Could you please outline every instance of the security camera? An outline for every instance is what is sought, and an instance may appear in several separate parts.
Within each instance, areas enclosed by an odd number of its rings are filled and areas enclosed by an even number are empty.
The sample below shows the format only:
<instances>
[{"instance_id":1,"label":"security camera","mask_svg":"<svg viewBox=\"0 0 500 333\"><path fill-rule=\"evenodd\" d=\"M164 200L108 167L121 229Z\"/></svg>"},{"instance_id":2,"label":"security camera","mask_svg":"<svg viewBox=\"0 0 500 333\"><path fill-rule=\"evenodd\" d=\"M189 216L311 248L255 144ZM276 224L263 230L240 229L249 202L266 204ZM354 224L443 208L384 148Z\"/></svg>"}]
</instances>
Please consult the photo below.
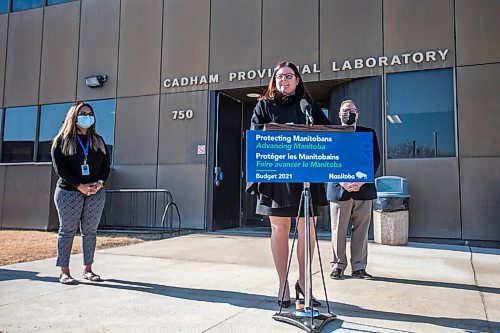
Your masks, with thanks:
<instances>
[{"instance_id":1,"label":"security camera","mask_svg":"<svg viewBox=\"0 0 500 333\"><path fill-rule=\"evenodd\" d=\"M98 75L85 77L85 82L87 86L91 88L102 87L104 82L107 81L107 75L103 75L105 74L101 75Z\"/></svg>"}]
</instances>

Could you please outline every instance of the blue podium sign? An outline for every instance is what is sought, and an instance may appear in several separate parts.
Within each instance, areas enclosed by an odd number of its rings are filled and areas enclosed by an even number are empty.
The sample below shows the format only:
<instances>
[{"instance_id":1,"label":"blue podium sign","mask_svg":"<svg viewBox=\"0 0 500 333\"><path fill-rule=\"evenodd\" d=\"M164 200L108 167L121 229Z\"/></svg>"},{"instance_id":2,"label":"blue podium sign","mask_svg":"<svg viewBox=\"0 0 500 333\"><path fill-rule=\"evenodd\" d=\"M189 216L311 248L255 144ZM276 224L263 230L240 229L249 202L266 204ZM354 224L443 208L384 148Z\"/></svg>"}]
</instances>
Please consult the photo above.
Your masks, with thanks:
<instances>
[{"instance_id":1,"label":"blue podium sign","mask_svg":"<svg viewBox=\"0 0 500 333\"><path fill-rule=\"evenodd\" d=\"M374 182L373 150L373 137L371 132L333 132L323 131L319 132L301 131L274 131L248 130L246 144L247 153L246 176L247 182L312 182L316 183L329 182Z\"/></svg>"}]
</instances>

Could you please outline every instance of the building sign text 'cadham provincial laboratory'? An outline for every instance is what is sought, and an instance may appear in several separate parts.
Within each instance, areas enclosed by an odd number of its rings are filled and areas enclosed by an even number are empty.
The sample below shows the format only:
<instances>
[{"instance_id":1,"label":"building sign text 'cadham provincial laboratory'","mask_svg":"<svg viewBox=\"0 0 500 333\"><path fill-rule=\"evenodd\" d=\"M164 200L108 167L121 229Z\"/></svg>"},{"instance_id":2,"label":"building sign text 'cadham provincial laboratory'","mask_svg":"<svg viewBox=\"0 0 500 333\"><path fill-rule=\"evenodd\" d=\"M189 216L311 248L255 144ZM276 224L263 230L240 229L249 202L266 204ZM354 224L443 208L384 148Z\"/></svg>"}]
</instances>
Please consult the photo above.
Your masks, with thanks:
<instances>
[{"instance_id":1,"label":"building sign text 'cadham provincial laboratory'","mask_svg":"<svg viewBox=\"0 0 500 333\"><path fill-rule=\"evenodd\" d=\"M403 65L445 61L449 51L447 48L442 50L436 50L422 51L411 53L406 53L390 56L384 56L361 58L346 60L342 62L332 61L330 68L331 72L339 72L366 68L387 67ZM173 78L168 78L163 81L163 87L169 88L219 83L220 74L211 74L209 75L204 75ZM269 78L272 76L273 68L260 69L244 71L230 72L227 78L229 82ZM306 64L298 67L302 75L307 74L315 74L322 72L317 64L308 65Z\"/></svg>"}]
</instances>

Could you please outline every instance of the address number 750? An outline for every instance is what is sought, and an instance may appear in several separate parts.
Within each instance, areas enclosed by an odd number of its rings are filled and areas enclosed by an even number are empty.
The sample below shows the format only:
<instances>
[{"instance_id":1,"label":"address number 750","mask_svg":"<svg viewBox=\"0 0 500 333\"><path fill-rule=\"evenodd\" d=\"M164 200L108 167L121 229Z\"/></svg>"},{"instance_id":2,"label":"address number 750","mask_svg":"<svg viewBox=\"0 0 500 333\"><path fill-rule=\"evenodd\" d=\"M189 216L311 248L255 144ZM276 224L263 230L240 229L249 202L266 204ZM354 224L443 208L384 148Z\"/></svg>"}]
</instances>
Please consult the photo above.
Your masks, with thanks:
<instances>
[{"instance_id":1,"label":"address number 750","mask_svg":"<svg viewBox=\"0 0 500 333\"><path fill-rule=\"evenodd\" d=\"M174 121L175 120L180 120L189 119L193 118L193 112L190 108L189 110L173 110L172 112Z\"/></svg>"}]
</instances>

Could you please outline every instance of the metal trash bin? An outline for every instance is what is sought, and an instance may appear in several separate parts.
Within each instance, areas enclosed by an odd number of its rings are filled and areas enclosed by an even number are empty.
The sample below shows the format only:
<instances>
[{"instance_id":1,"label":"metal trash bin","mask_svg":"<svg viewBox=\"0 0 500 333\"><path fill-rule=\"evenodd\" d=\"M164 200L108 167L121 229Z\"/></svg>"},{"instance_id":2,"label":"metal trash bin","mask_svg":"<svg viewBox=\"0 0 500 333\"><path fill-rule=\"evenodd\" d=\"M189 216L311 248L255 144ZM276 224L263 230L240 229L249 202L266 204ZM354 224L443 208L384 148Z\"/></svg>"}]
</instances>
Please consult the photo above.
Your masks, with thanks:
<instances>
[{"instance_id":1,"label":"metal trash bin","mask_svg":"<svg viewBox=\"0 0 500 333\"><path fill-rule=\"evenodd\" d=\"M409 217L409 202L410 196L408 192L408 183L406 179L398 176L385 176L374 179L377 190L377 199L373 199L373 214L374 242L387 245L406 245L408 241Z\"/></svg>"}]
</instances>

